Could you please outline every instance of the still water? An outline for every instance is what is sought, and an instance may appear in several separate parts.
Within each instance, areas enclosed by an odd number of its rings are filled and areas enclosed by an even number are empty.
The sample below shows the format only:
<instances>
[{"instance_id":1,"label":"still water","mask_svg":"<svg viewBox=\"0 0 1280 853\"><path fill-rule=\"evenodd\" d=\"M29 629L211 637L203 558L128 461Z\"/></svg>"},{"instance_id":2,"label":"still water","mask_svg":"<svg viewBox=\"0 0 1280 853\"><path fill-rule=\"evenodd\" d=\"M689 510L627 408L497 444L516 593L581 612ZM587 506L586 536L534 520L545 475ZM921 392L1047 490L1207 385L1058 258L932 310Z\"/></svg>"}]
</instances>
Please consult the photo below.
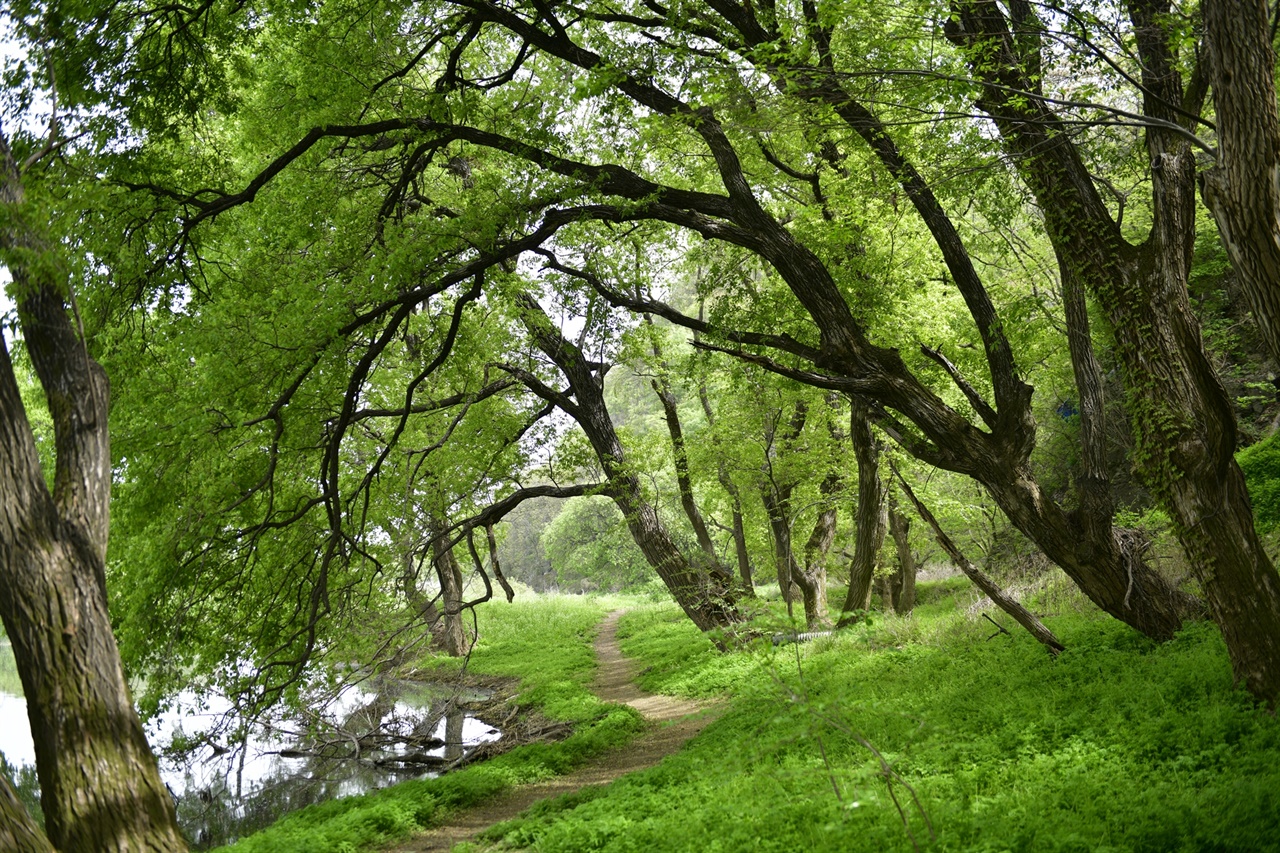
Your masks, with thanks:
<instances>
[{"instance_id":1,"label":"still water","mask_svg":"<svg viewBox=\"0 0 1280 853\"><path fill-rule=\"evenodd\" d=\"M249 723L238 722L236 737L224 735L231 705L221 697L198 697L186 690L175 699L173 707L147 724L148 738L160 755L161 775L177 802L179 822L197 850L222 845L271 824L286 813L317 802L357 794L408 779L424 777L461 758L476 745L500 739L501 733L465 711L467 703L488 698L482 691L463 694L446 687L387 680L376 685L346 688L320 711L301 715L281 712ZM0 644L0 752L18 776L36 761L26 711L8 644ZM180 755L165 753L176 737L196 746Z\"/></svg>"}]
</instances>

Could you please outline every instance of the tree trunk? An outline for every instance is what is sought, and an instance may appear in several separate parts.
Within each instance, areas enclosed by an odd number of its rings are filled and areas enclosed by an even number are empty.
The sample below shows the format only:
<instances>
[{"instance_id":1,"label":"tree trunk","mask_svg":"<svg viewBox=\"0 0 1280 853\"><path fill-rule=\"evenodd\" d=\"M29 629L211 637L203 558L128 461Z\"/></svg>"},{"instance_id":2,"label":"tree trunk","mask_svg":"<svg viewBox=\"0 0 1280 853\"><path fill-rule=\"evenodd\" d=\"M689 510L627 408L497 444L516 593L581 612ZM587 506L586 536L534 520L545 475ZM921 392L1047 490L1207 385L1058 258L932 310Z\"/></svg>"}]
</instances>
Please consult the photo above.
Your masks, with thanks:
<instances>
[{"instance_id":1,"label":"tree trunk","mask_svg":"<svg viewBox=\"0 0 1280 853\"><path fill-rule=\"evenodd\" d=\"M899 615L908 615L913 611L915 604L917 567L914 555L909 542L910 518L898 510L895 490L890 490L888 511L889 529L895 544L897 557L897 569L888 583L894 612Z\"/></svg>"},{"instance_id":2,"label":"tree trunk","mask_svg":"<svg viewBox=\"0 0 1280 853\"><path fill-rule=\"evenodd\" d=\"M752 566L747 546L744 521L741 506L740 497L735 485L729 480L726 489L731 485L734 489L730 493L731 502L732 533L740 579L744 594L749 596L754 595L754 586Z\"/></svg>"},{"instance_id":3,"label":"tree trunk","mask_svg":"<svg viewBox=\"0 0 1280 853\"><path fill-rule=\"evenodd\" d=\"M819 484L824 503L804 548L804 566L796 576L803 595L807 627L811 630L816 630L829 626L827 595L827 559L836 536L837 510L835 499L840 490L840 480L838 475L831 473Z\"/></svg>"},{"instance_id":4,"label":"tree trunk","mask_svg":"<svg viewBox=\"0 0 1280 853\"><path fill-rule=\"evenodd\" d=\"M787 607L788 616L793 616L794 602L802 597L802 592L796 582L796 576L801 572L794 556L790 520L787 514L790 488L786 489L786 494L782 495L777 494L773 485L765 482L761 487L761 498L769 522L777 577L782 597Z\"/></svg>"},{"instance_id":5,"label":"tree trunk","mask_svg":"<svg viewBox=\"0 0 1280 853\"><path fill-rule=\"evenodd\" d=\"M1205 55L1213 94L1218 142L1218 164L1200 175L1201 195L1216 221L1231 262L1274 363L1280 367L1280 121L1277 117L1274 57L1265 0L1204 0L1201 6L1205 32Z\"/></svg>"},{"instance_id":6,"label":"tree trunk","mask_svg":"<svg viewBox=\"0 0 1280 853\"><path fill-rule=\"evenodd\" d=\"M0 849L9 853L57 853L18 797L5 775L0 773Z\"/></svg>"},{"instance_id":7,"label":"tree trunk","mask_svg":"<svg viewBox=\"0 0 1280 853\"><path fill-rule=\"evenodd\" d=\"M667 380L669 368L663 359L661 350L655 337L652 348L657 375L651 380L651 385L660 401L672 446L674 464L682 508L694 531L696 540L709 561L718 563L718 556L704 520L694 497L689 468L688 456L678 409L678 404ZM646 314L646 321L653 324Z\"/></svg>"},{"instance_id":8,"label":"tree trunk","mask_svg":"<svg viewBox=\"0 0 1280 853\"><path fill-rule=\"evenodd\" d=\"M646 498L638 475L629 467L625 450L610 418L603 396L604 365L592 363L579 348L565 339L533 298L523 293L515 298L522 311L521 320L536 345L562 372L570 383L571 395L556 391L528 372L510 365L504 366L534 392L572 416L588 438L609 482L609 495L624 515L633 539L691 621L704 631L727 627L741 621L732 590L733 580L717 564L708 570L696 569L675 545L653 505Z\"/></svg>"},{"instance_id":9,"label":"tree trunk","mask_svg":"<svg viewBox=\"0 0 1280 853\"><path fill-rule=\"evenodd\" d=\"M48 491L7 349L0 341L0 616L11 642L28 707L48 839L62 853L97 851L170 851L187 849L177 827L173 800L164 786L130 696L108 614L105 574L111 468L107 431L108 383L102 368L91 359L68 318L60 284L47 277L57 265L49 261L29 269L11 259L29 253L39 258L52 250L21 222L23 185L4 138L0 134L0 201L8 208L0 242L8 254L24 340L47 398L55 429L56 467L52 494Z\"/></svg>"},{"instance_id":10,"label":"tree trunk","mask_svg":"<svg viewBox=\"0 0 1280 853\"><path fill-rule=\"evenodd\" d=\"M1233 406L1204 352L1188 297L1188 275L1195 235L1194 160L1186 137L1153 125L1146 132L1152 182L1153 224L1148 239L1138 246L1127 244L1103 203L1072 139L1043 101L1010 94L1018 89L1038 91L1012 47L1006 18L993 0L957 1L947 35L973 53L973 70L987 81L981 108L992 116L1021 175L1036 196L1063 269L1063 279L1084 282L1107 314L1126 375L1137 442L1135 468L1174 521L1175 529L1225 639L1237 679L1273 706L1280 700L1280 578L1257 538L1243 477L1234 460L1236 429ZM1138 0L1128 6L1142 63L1144 114L1178 127L1187 119L1178 109L1184 94L1165 25L1169 6L1157 0ZM1180 616L1167 587L1149 587L1147 578L1135 579L1141 568L1130 559L1125 567L1133 574L1106 577L1108 612L1127 610L1132 602L1168 611L1166 637L1176 629Z\"/></svg>"},{"instance_id":11,"label":"tree trunk","mask_svg":"<svg viewBox=\"0 0 1280 853\"><path fill-rule=\"evenodd\" d=\"M806 402L800 399L796 404L786 428L780 432L777 425L783 415L780 411L772 413L765 420L765 439L766 455L763 480L760 486L762 500L770 525L774 546L775 565L781 594L787 606L788 617L794 616L794 603L804 595L796 579L801 569L795 557L792 539L791 496L796 483L789 481L779 481L774 470L774 461L779 455L791 452L807 421L808 409ZM783 449L779 451L779 443Z\"/></svg>"},{"instance_id":12,"label":"tree trunk","mask_svg":"<svg viewBox=\"0 0 1280 853\"><path fill-rule=\"evenodd\" d=\"M731 500L732 534L743 595L754 596L753 570L747 545L740 490L732 478L722 456L717 465L719 481ZM714 426L715 418L705 383L700 383L698 389L699 398L709 425Z\"/></svg>"},{"instance_id":13,"label":"tree trunk","mask_svg":"<svg viewBox=\"0 0 1280 853\"><path fill-rule=\"evenodd\" d=\"M934 516L917 497L898 471L889 463L904 493L922 519L929 525L940 545L958 567L999 607L1011 616L1055 656L1065 648L1052 632L1034 615L1012 597L1003 591L995 581L971 563L942 529Z\"/></svg>"},{"instance_id":14,"label":"tree trunk","mask_svg":"<svg viewBox=\"0 0 1280 853\"><path fill-rule=\"evenodd\" d=\"M466 633L462 611L464 582L460 567L452 548L448 546L445 531L447 527L442 521L433 518L429 526L432 536L432 563L441 590L440 629L437 635L442 639L444 651L452 657L464 657L470 650L471 646Z\"/></svg>"},{"instance_id":15,"label":"tree trunk","mask_svg":"<svg viewBox=\"0 0 1280 853\"><path fill-rule=\"evenodd\" d=\"M856 514L856 537L854 557L850 567L850 581L838 626L844 627L858 620L861 613L869 608L871 591L879 553L883 543L887 521L887 512L885 491L879 468L879 447L871 426L869 410L864 402L854 397L852 401L851 422L851 438L858 467L858 504Z\"/></svg>"}]
</instances>

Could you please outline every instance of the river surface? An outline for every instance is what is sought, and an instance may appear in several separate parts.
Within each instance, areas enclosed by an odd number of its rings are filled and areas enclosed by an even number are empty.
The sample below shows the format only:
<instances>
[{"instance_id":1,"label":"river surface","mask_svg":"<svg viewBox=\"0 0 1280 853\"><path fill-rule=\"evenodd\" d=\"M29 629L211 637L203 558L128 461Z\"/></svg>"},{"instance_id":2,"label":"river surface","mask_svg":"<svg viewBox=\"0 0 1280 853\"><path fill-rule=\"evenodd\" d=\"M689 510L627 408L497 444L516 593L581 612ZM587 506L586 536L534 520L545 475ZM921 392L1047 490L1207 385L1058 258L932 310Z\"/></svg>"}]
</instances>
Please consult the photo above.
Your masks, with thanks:
<instances>
[{"instance_id":1,"label":"river surface","mask_svg":"<svg viewBox=\"0 0 1280 853\"><path fill-rule=\"evenodd\" d=\"M408 779L434 775L435 770L461 758L475 746L501 738L500 732L465 711L469 703L489 698L482 690L462 692L442 686L400 681L382 681L376 688L350 687L338 694L322 711L300 715L280 712L246 725L234 739L224 734L231 704L221 696L199 697L187 690L174 699L173 707L147 724L148 738L160 756L161 775L177 803L180 824L196 850L222 845L271 824L286 813L317 802L362 793ZM20 793L31 786L32 776L22 770L34 766L35 757L26 710L8 644L0 642L0 753L14 770ZM167 752L176 737L196 746L183 754Z\"/></svg>"}]
</instances>

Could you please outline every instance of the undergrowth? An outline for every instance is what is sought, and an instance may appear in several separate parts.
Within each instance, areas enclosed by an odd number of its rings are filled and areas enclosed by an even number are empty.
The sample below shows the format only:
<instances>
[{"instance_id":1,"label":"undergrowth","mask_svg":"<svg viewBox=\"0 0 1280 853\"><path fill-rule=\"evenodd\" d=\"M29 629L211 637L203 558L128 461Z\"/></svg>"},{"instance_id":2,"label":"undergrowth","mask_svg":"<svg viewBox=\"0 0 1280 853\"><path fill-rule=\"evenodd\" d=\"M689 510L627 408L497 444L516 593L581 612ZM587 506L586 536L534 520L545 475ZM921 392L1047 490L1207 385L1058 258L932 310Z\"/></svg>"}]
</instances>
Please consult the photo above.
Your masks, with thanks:
<instances>
[{"instance_id":1,"label":"undergrowth","mask_svg":"<svg viewBox=\"0 0 1280 853\"><path fill-rule=\"evenodd\" d=\"M541 851L913 851L1248 851L1280 851L1280 723L1233 685L1223 641L1212 624L1192 625L1170 643L1154 644L1113 619L1071 607L1048 621L1068 650L1055 659L1026 634L996 635L986 621L954 615L963 586L953 581L922 591L924 604L913 618L873 615L870 624L803 646L758 642L747 650L722 655L672 606L648 606L631 611L622 622L623 650L644 661L646 688L689 696L730 695L730 709L682 752L649 771L538 806L521 819L491 829L488 839Z\"/></svg>"},{"instance_id":2,"label":"undergrowth","mask_svg":"<svg viewBox=\"0 0 1280 853\"><path fill-rule=\"evenodd\" d=\"M641 717L629 707L602 704L588 689L595 667L592 643L606 604L596 598L548 596L519 601L511 606L502 601L483 606L480 613L481 636L468 665L473 672L494 675L513 675L521 677L520 704L533 706L549 718L577 723L574 734L561 742L524 745L497 757L437 778L411 781L371 793L315 805L285 817L266 829L221 850L225 853L350 853L374 848L439 824L449 811L482 802L517 785L540 781L570 771L589 759L634 738L641 728Z\"/></svg>"}]
</instances>

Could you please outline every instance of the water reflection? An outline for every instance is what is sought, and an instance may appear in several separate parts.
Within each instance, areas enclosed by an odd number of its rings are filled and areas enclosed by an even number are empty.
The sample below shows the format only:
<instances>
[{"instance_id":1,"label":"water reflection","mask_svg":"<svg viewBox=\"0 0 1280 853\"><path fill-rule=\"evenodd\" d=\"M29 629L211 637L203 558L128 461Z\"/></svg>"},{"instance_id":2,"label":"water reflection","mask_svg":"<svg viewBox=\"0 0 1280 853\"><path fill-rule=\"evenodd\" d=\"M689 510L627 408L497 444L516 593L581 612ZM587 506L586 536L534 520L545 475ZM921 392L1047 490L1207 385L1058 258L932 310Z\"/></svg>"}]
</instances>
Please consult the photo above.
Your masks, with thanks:
<instances>
[{"instance_id":1,"label":"water reflection","mask_svg":"<svg viewBox=\"0 0 1280 853\"><path fill-rule=\"evenodd\" d=\"M408 779L431 775L464 758L477 745L499 739L500 733L466 711L466 704L489 697L481 693L460 694L451 688L386 680L366 689L348 688L323 710L302 715L278 713L241 728L241 736L231 742L222 735L231 705L219 697L199 697L187 691L177 697L171 709L148 724L148 739L161 753L161 773L177 804L180 825L198 850L222 845L269 825L288 812L318 802L361 793ZM13 673L13 662L7 648L0 648L0 751L11 767L11 777L20 785L34 783L34 757L25 702L6 672ZM184 751L170 749L174 743L189 745Z\"/></svg>"}]
</instances>

